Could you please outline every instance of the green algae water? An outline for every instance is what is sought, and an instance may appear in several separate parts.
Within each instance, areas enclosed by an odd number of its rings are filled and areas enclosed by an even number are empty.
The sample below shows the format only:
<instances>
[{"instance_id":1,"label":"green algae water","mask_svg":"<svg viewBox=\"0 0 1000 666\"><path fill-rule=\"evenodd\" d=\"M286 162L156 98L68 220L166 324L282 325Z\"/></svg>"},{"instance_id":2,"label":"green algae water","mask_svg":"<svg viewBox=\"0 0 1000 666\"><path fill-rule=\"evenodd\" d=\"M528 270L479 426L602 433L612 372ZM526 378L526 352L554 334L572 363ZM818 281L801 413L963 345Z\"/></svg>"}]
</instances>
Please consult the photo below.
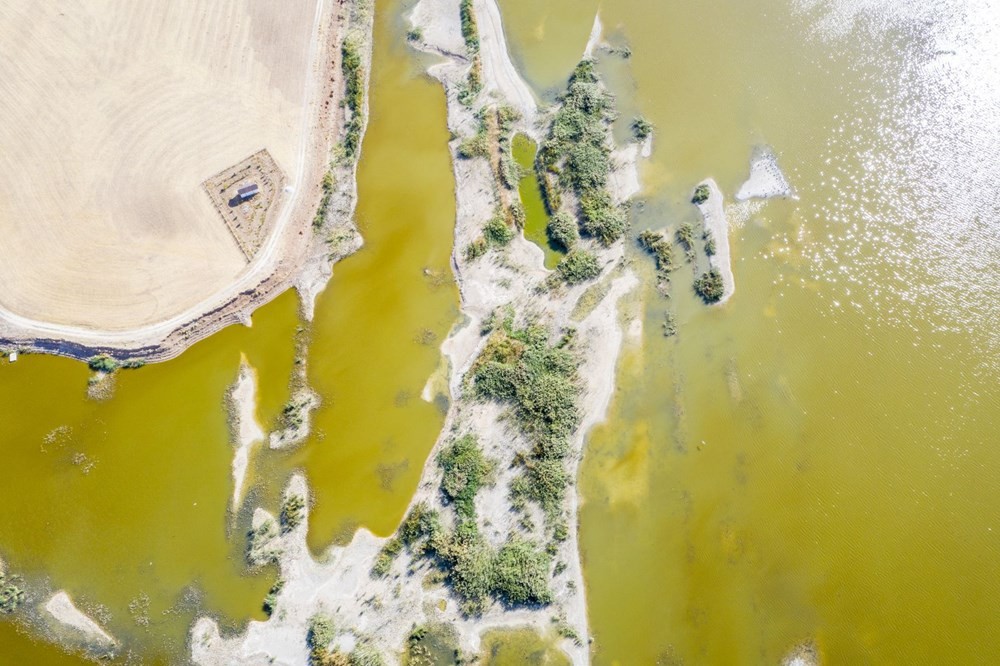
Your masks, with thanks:
<instances>
[{"instance_id":1,"label":"green algae water","mask_svg":"<svg viewBox=\"0 0 1000 666\"><path fill-rule=\"evenodd\" d=\"M550 242L547 232L548 216L543 199L541 188L534 170L534 164L537 147L534 141L522 134L516 134L512 141L512 154L523 174L519 182L519 195L525 210L525 222L523 231L525 238L539 247L544 253L545 268L554 269L563 254Z\"/></svg>"},{"instance_id":2,"label":"green algae water","mask_svg":"<svg viewBox=\"0 0 1000 666\"><path fill-rule=\"evenodd\" d=\"M407 45L399 3L382 3L377 6L370 100L371 115L358 176L359 203L356 217L366 246L335 267L335 277L319 300L308 361L310 383L323 399L310 440L279 463L285 468L304 468L316 498L309 533L310 546L318 552L334 541L345 542L360 524L383 536L394 531L416 487L424 461L444 421L440 407L421 398L424 386L440 362L439 346L458 315L458 296L449 264L455 219L454 186L447 143L445 98L440 85L422 74L424 66Z\"/></svg>"},{"instance_id":3,"label":"green algae water","mask_svg":"<svg viewBox=\"0 0 1000 666\"><path fill-rule=\"evenodd\" d=\"M457 295L448 267L455 212L442 90L419 74L419 65L405 45L399 5L385 3L377 7L370 122L360 166L358 222L367 244L357 255L335 266L335 277L318 302L308 358L309 382L323 397L310 441L289 454L256 453L258 480L238 516L229 514L232 455L223 395L236 377L242 353L258 371L258 416L266 428L275 423L288 396L299 323L296 296L290 291L253 315L253 328L232 327L192 347L176 360L118 374L113 398L102 403L86 399L88 372L84 364L59 358L24 356L17 363L0 365L0 438L7 474L0 488L0 552L12 573L23 575L29 590L39 591L27 604L44 603L43 590L66 589L84 611L93 613L143 663L180 663L187 659L186 635L195 616L208 613L234 631L249 619L265 619L260 606L277 572L249 576L242 561L249 510L260 500L273 507L291 469L304 469L316 498L309 539L318 550L362 524L382 534L393 531L403 512L443 419L440 409L419 396L440 361L438 346L456 317ZM0 663L74 663L80 660L31 638L15 625L0 619Z\"/></svg>"},{"instance_id":4,"label":"green algae water","mask_svg":"<svg viewBox=\"0 0 1000 666\"><path fill-rule=\"evenodd\" d=\"M259 605L274 575L245 576L240 539L230 540L231 448L222 396L235 379L242 352L258 367L260 383L286 385L293 359L292 339L297 321L295 294L286 294L256 313L253 328L232 327L193 347L175 361L118 373L113 398L100 402L87 399L88 370L84 364L56 357L28 356L0 368L0 397L3 452L7 474L0 488L0 546L9 571L24 576L29 592L66 589L79 606L107 619L105 626L129 648L147 655L152 663L168 663L183 652L189 626L198 611L218 615L232 629L237 618L264 617ZM276 413L283 399L264 390L259 407L261 414ZM29 595L28 605L46 600Z\"/></svg>"},{"instance_id":5,"label":"green algae water","mask_svg":"<svg viewBox=\"0 0 1000 666\"><path fill-rule=\"evenodd\" d=\"M608 40L631 48L631 58L599 54L627 122L638 111L656 124L653 159L642 168L647 201L634 217L635 227L660 227L698 219L688 202L694 183L713 175L728 197L736 294L725 306L706 308L691 295L691 268L683 264L673 275L670 301L644 288L644 334L626 346L608 422L590 435L581 476L581 541L596 664L778 663L798 645L811 642L823 663L963 663L996 660L1000 543L997 510L998 349L998 133L996 67L1000 60L987 2L663 2L624 0L601 6ZM596 5L500 0L513 50L541 94L556 86L582 51ZM747 175L750 153L759 144L771 145L798 199L736 204L731 197ZM677 336L663 339L660 324L667 309L677 316ZM558 34L551 32L554 11L572 14ZM652 281L648 257L636 255L635 264Z\"/></svg>"}]
</instances>

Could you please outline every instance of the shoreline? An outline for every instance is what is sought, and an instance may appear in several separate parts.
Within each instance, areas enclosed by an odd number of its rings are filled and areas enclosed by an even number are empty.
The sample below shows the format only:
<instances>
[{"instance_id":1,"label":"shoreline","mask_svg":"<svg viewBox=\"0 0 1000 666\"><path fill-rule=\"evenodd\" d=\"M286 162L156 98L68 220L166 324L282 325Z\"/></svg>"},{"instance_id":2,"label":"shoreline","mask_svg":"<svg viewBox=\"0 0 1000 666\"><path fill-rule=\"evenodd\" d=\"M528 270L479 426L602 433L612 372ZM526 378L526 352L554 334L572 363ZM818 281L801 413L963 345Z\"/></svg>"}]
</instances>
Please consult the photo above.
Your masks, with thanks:
<instances>
[{"instance_id":1,"label":"shoreline","mask_svg":"<svg viewBox=\"0 0 1000 666\"><path fill-rule=\"evenodd\" d=\"M275 553L283 584L275 603L276 612L265 622L251 621L244 633L224 638L215 619L201 617L192 627L189 642L195 664L214 666L252 658L269 659L278 664L299 664L308 661L306 637L310 618L316 613L328 614L338 629L335 645L369 641L394 663L413 626L441 622L455 627L462 653L478 653L486 631L528 627L544 636L566 627L556 643L576 666L590 663L586 592L577 532L580 498L574 485L588 430L605 419L614 388L617 364L626 334L619 315L620 299L638 285L638 277L624 265L625 241L595 249L608 290L580 322L571 318L578 302L596 282L560 287L556 293L539 295L535 290L550 274L537 247L518 233L504 250L473 261L461 250L480 234L482 223L492 215L499 195L488 159L460 159L456 153L462 137L475 133L478 123L473 109L484 103L512 103L523 109L515 130L538 138L538 110L530 91L510 62L495 0L472 1L479 25L484 78L483 92L471 109L457 99L470 66L460 29L457 3L447 0L421 0L410 13L410 23L422 33L416 48L442 57L427 72L442 83L447 97L447 125L455 138L449 144L455 187L456 215L452 268L456 278L463 317L441 345L453 401L435 443L424 462L408 511L422 501L435 508L446 508L439 485L442 474L435 454L459 432L474 432L485 455L497 461L498 478L474 499L486 542L495 547L520 530L506 494L517 450L528 447L527 436L511 428L505 405L463 398L463 381L486 341L480 325L496 309L507 305L542 316L554 329L572 327L580 331L580 424L570 438L566 471L572 480L563 506L570 533L557 547L552 561L565 565L547 580L555 598L550 606L508 608L494 601L479 615L465 617L453 592L445 585L424 586L423 577L433 575L433 565L406 551L399 553L384 576L370 575L380 551L388 541L361 527L346 546L332 547L315 559L304 544L308 520L308 487L303 476L294 475L285 494L306 497L303 524L284 535L270 537L261 548ZM629 144L615 150L612 194L617 201L626 200L640 189L635 163L642 147ZM524 510L534 524L542 524L541 510L533 505ZM258 507L254 524L268 520ZM531 527L527 536L537 539L537 528Z\"/></svg>"},{"instance_id":2,"label":"shoreline","mask_svg":"<svg viewBox=\"0 0 1000 666\"><path fill-rule=\"evenodd\" d=\"M252 313L292 287L299 291L301 316L311 320L314 301L332 275L332 265L360 248L362 240L352 220L356 199L356 170L360 152L348 163L333 167L337 187L331 212L318 234L311 224L321 196L320 184L330 162L331 152L345 131L346 119L338 104L323 105L324 100L343 98L343 76L340 65L340 47L350 27L348 13L354 3L339 5L330 0L318 1L310 51L308 85L295 184L291 199L277 212L279 221L252 262L224 289L168 319L125 331L102 330L32 320L0 307L0 350L57 355L82 360L105 353L120 361L162 362L176 357L192 345L233 324L251 325ZM368 105L364 105L362 137L367 123Z\"/></svg>"}]
</instances>

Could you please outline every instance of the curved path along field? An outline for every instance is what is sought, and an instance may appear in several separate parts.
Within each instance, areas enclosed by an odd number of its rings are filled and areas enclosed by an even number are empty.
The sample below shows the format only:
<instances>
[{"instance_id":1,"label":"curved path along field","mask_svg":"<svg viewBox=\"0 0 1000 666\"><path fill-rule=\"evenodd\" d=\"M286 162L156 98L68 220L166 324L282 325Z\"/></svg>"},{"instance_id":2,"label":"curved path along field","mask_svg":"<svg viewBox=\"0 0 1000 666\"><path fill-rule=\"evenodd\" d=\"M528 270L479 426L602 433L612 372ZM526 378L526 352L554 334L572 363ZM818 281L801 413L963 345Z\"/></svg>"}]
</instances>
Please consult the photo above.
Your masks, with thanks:
<instances>
[{"instance_id":1,"label":"curved path along field","mask_svg":"<svg viewBox=\"0 0 1000 666\"><path fill-rule=\"evenodd\" d=\"M116 346L156 340L267 277L282 258L283 236L299 200L307 167L324 0L280 5L234 0L216 2L97 0L57 6L0 0L0 118L0 290L0 322L30 336L66 338L85 344ZM200 185L206 178L266 146L293 186L277 202L281 207L274 231L249 266Z\"/></svg>"}]
</instances>

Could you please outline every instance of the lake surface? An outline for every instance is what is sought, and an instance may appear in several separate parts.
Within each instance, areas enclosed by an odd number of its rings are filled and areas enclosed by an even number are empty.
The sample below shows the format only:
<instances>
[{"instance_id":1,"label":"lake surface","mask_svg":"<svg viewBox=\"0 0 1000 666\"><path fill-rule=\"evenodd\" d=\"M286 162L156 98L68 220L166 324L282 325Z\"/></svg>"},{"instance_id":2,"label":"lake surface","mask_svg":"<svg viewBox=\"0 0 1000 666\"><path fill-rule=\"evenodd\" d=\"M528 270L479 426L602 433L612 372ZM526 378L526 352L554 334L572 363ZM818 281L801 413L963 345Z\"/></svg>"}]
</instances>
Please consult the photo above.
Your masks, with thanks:
<instances>
[{"instance_id":1,"label":"lake surface","mask_svg":"<svg viewBox=\"0 0 1000 666\"><path fill-rule=\"evenodd\" d=\"M645 289L643 340L626 348L608 421L590 436L580 483L582 544L596 663L777 663L797 645L810 640L826 663L971 662L1000 656L1000 639L994 629L998 608L1000 544L997 521L998 401L1000 250L998 34L988 3L792 2L664 2L624 0L601 7L610 43L631 48L631 59L603 54L601 67L619 98L623 124L640 111L657 126L652 160L644 167L645 203L634 218L637 229L698 220L687 200L696 182L713 175L732 204L755 145L770 144L799 198L729 207L737 294L724 306L709 309L693 299L689 267L674 272L671 301ZM597 3L501 0L513 52L541 97L557 91L586 42ZM668 308L677 315L677 337L663 338L660 325ZM652 280L647 257L635 261Z\"/></svg>"}]
</instances>

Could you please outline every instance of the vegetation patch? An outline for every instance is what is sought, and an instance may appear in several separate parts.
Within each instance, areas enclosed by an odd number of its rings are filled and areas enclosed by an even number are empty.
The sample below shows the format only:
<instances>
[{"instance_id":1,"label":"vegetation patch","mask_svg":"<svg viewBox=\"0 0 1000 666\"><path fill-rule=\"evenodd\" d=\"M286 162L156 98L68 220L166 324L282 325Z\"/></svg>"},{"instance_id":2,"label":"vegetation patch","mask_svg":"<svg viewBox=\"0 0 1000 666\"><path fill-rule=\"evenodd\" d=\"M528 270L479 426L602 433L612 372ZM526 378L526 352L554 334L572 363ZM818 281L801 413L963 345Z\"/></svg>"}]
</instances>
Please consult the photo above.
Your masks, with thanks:
<instances>
[{"instance_id":1,"label":"vegetation patch","mask_svg":"<svg viewBox=\"0 0 1000 666\"><path fill-rule=\"evenodd\" d=\"M661 233L655 232L651 230L645 230L638 235L638 243L645 251L654 256L657 269L665 279L668 277L669 272L673 270L673 257L672 246L669 240Z\"/></svg>"},{"instance_id":2,"label":"vegetation patch","mask_svg":"<svg viewBox=\"0 0 1000 666\"><path fill-rule=\"evenodd\" d=\"M360 38L354 35L350 35L344 39L342 46L342 69L345 79L345 92L344 105L351 111L343 143L344 155L349 159L354 157L360 147L362 124L362 117L364 98L364 71Z\"/></svg>"},{"instance_id":3,"label":"vegetation patch","mask_svg":"<svg viewBox=\"0 0 1000 666\"><path fill-rule=\"evenodd\" d=\"M464 255L467 261L474 261L488 252L489 246L485 238L481 237L472 241L464 250Z\"/></svg>"},{"instance_id":4,"label":"vegetation patch","mask_svg":"<svg viewBox=\"0 0 1000 666\"><path fill-rule=\"evenodd\" d=\"M653 124L641 115L634 118L632 122L631 127L634 138L638 141L643 141L652 135L654 128Z\"/></svg>"},{"instance_id":5,"label":"vegetation patch","mask_svg":"<svg viewBox=\"0 0 1000 666\"><path fill-rule=\"evenodd\" d=\"M568 252L573 249L579 240L579 235L577 223L569 213L565 211L558 211L550 220L547 226L546 230L549 240L558 247Z\"/></svg>"},{"instance_id":6,"label":"vegetation patch","mask_svg":"<svg viewBox=\"0 0 1000 666\"><path fill-rule=\"evenodd\" d=\"M0 613L5 614L12 614L22 605L25 599L25 594L21 587L17 584L18 581L13 577L9 577L0 571Z\"/></svg>"},{"instance_id":7,"label":"vegetation patch","mask_svg":"<svg viewBox=\"0 0 1000 666\"><path fill-rule=\"evenodd\" d=\"M697 294L707 303L713 303L717 302L722 298L724 291L722 276L718 270L713 268L708 272L701 275L694 283L694 288Z\"/></svg>"},{"instance_id":8,"label":"vegetation patch","mask_svg":"<svg viewBox=\"0 0 1000 666\"><path fill-rule=\"evenodd\" d=\"M695 204L699 205L707 201L710 196L710 188L705 183L696 187L691 201Z\"/></svg>"},{"instance_id":9,"label":"vegetation patch","mask_svg":"<svg viewBox=\"0 0 1000 666\"><path fill-rule=\"evenodd\" d=\"M388 574L396 558L402 550L403 544L399 538L393 538L387 541L377 556L371 572L372 577L382 577Z\"/></svg>"},{"instance_id":10,"label":"vegetation patch","mask_svg":"<svg viewBox=\"0 0 1000 666\"><path fill-rule=\"evenodd\" d=\"M532 605L547 604L552 601L552 594L548 587L548 579L550 564L550 556L533 543L515 535L497 551L493 566L494 587L497 595L506 605Z\"/></svg>"},{"instance_id":11,"label":"vegetation patch","mask_svg":"<svg viewBox=\"0 0 1000 666\"><path fill-rule=\"evenodd\" d=\"M273 613L276 607L278 597L284 586L285 582L284 580L279 578L271 587L262 604L262 610L270 617Z\"/></svg>"},{"instance_id":12,"label":"vegetation patch","mask_svg":"<svg viewBox=\"0 0 1000 666\"><path fill-rule=\"evenodd\" d=\"M301 495L295 494L287 496L282 505L280 516L281 529L282 533L287 533L293 530L301 524L304 516L305 500Z\"/></svg>"},{"instance_id":13,"label":"vegetation patch","mask_svg":"<svg viewBox=\"0 0 1000 666\"><path fill-rule=\"evenodd\" d=\"M91 357L88 361L88 367L95 372L101 372L109 374L115 372L119 367L119 362L108 354L102 354Z\"/></svg>"},{"instance_id":14,"label":"vegetation patch","mask_svg":"<svg viewBox=\"0 0 1000 666\"><path fill-rule=\"evenodd\" d=\"M487 244L495 246L506 246L512 241L515 235L514 231L504 220L501 216L497 215L490 219L484 227L483 234Z\"/></svg>"},{"instance_id":15,"label":"vegetation patch","mask_svg":"<svg viewBox=\"0 0 1000 666\"><path fill-rule=\"evenodd\" d=\"M579 202L582 231L607 246L621 238L627 228L627 217L624 210L614 204L606 188L611 169L610 148L610 123L615 118L614 97L605 90L596 73L593 60L586 59L580 62L573 73L552 124L549 135L538 154L537 164L544 197L550 214L556 215L562 199L548 175L557 176L562 187L574 192Z\"/></svg>"},{"instance_id":16,"label":"vegetation patch","mask_svg":"<svg viewBox=\"0 0 1000 666\"><path fill-rule=\"evenodd\" d=\"M321 228L325 221L328 213L335 187L335 184L332 172L328 171L323 178L321 186L322 192L321 199L312 223L315 229Z\"/></svg>"},{"instance_id":17,"label":"vegetation patch","mask_svg":"<svg viewBox=\"0 0 1000 666\"><path fill-rule=\"evenodd\" d=\"M335 636L335 632L333 620L329 616L317 613L310 618L307 632L306 641L309 651L309 661L312 666L325 666L333 662L331 658L332 652L329 647Z\"/></svg>"},{"instance_id":18,"label":"vegetation patch","mask_svg":"<svg viewBox=\"0 0 1000 666\"><path fill-rule=\"evenodd\" d=\"M569 252L560 262L557 266L557 273L567 284L578 284L593 279L599 275L601 271L600 265L596 256L593 252L580 249L574 249Z\"/></svg>"},{"instance_id":19,"label":"vegetation patch","mask_svg":"<svg viewBox=\"0 0 1000 666\"><path fill-rule=\"evenodd\" d=\"M569 451L569 438L579 423L578 401L580 389L577 373L579 358L571 349L575 333L571 330L554 345L549 345L547 330L534 324L516 330L508 318L501 328L493 331L489 340L470 372L473 391L481 398L492 399L512 405L518 424L533 443L531 453L517 457L523 471L511 484L511 500L518 506L532 500L540 505L549 519L555 519L561 511L566 489L570 480L564 464Z\"/></svg>"},{"instance_id":20,"label":"vegetation patch","mask_svg":"<svg viewBox=\"0 0 1000 666\"><path fill-rule=\"evenodd\" d=\"M495 461L488 459L482 452L474 435L470 433L454 440L437 455L437 462L443 473L441 485L442 494L452 502L459 517L465 519L474 518L475 512L474 500L480 488L491 483L496 466Z\"/></svg>"}]
</instances>

